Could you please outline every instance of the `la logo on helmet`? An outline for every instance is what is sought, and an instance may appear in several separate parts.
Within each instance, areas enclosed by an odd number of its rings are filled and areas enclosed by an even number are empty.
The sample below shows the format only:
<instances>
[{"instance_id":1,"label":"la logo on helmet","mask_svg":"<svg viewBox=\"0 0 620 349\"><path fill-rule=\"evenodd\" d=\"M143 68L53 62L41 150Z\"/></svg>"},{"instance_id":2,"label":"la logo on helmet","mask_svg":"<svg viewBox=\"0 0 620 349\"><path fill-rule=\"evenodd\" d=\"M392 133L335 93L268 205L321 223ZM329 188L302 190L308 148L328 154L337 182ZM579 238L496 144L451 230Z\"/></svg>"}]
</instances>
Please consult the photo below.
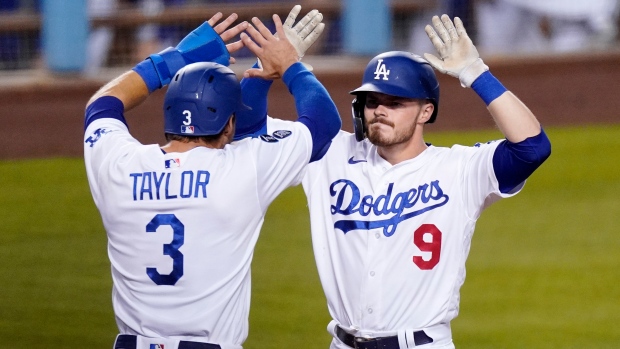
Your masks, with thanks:
<instances>
[{"instance_id":1,"label":"la logo on helmet","mask_svg":"<svg viewBox=\"0 0 620 349\"><path fill-rule=\"evenodd\" d=\"M390 73L390 70L387 70L386 65L382 63L384 59L378 59L378 63L376 69L374 73L375 75L374 80L379 80L381 75L383 75L383 80L388 80L388 77Z\"/></svg>"}]
</instances>

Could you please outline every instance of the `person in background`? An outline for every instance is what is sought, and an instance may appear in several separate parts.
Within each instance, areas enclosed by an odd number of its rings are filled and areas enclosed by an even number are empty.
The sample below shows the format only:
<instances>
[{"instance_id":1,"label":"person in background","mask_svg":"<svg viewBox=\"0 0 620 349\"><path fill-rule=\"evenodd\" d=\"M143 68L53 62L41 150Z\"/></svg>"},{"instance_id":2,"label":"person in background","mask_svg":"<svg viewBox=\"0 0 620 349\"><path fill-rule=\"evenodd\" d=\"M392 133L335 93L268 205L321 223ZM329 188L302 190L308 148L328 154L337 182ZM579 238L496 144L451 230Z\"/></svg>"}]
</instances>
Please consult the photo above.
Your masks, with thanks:
<instances>
[{"instance_id":1,"label":"person in background","mask_svg":"<svg viewBox=\"0 0 620 349\"><path fill-rule=\"evenodd\" d=\"M84 74L88 77L95 77L101 72L101 68L105 66L107 60L111 49L114 37L114 28L107 26L91 27L89 33L87 44L86 61L84 69ZM88 0L87 5L87 11L89 19L98 18L107 18L117 13L119 4L117 0Z\"/></svg>"},{"instance_id":2,"label":"person in background","mask_svg":"<svg viewBox=\"0 0 620 349\"><path fill-rule=\"evenodd\" d=\"M606 49L613 43L617 35L617 23L620 4L617 0L573 0L569 1L559 0L478 0L476 7L476 21L479 31L477 42L481 52L490 55L533 54L583 52L599 49Z\"/></svg>"}]
</instances>

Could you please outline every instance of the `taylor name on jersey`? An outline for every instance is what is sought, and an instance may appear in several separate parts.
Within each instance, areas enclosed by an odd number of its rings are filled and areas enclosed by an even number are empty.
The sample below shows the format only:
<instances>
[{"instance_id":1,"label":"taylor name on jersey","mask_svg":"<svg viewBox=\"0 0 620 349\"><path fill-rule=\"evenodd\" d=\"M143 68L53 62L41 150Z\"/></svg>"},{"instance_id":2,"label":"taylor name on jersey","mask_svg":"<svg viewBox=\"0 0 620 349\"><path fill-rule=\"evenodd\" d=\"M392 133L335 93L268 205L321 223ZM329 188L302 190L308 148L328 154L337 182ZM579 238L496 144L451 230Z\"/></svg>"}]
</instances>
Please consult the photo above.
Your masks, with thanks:
<instances>
[{"instance_id":1,"label":"taylor name on jersey","mask_svg":"<svg viewBox=\"0 0 620 349\"><path fill-rule=\"evenodd\" d=\"M205 170L187 170L185 171L159 172L155 171L129 174L133 183L132 188L133 201L152 200L165 200L182 198L207 198L207 186L209 182L210 173Z\"/></svg>"}]
</instances>

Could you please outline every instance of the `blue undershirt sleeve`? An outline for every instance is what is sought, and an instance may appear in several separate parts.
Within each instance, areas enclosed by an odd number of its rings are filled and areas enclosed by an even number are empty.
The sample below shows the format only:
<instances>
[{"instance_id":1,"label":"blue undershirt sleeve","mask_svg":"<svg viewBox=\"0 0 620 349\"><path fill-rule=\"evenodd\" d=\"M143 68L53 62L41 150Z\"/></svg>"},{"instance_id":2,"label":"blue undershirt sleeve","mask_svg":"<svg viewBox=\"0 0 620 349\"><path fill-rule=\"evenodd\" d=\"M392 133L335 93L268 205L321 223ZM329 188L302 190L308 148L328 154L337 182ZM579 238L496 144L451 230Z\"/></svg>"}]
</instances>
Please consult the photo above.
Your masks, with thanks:
<instances>
[{"instance_id":1,"label":"blue undershirt sleeve","mask_svg":"<svg viewBox=\"0 0 620 349\"><path fill-rule=\"evenodd\" d=\"M103 96L92 102L87 108L85 114L84 131L93 121L104 118L112 118L120 121L127 125L126 120L123 114L124 110L124 105L117 97L111 96Z\"/></svg>"},{"instance_id":2,"label":"blue undershirt sleeve","mask_svg":"<svg viewBox=\"0 0 620 349\"><path fill-rule=\"evenodd\" d=\"M310 162L320 160L328 150L332 140L340 130L342 123L337 109L328 92L312 73L305 68L299 61L290 67L281 78L291 93L294 97L298 116L298 121L302 123L310 130L313 144Z\"/></svg>"},{"instance_id":3,"label":"blue undershirt sleeve","mask_svg":"<svg viewBox=\"0 0 620 349\"><path fill-rule=\"evenodd\" d=\"M495 174L499 184L500 193L509 193L520 184L526 180L551 154L551 144L543 129L539 134L517 143L512 143L507 140L500 143L496 149L493 156L493 166Z\"/></svg>"},{"instance_id":4,"label":"blue undershirt sleeve","mask_svg":"<svg viewBox=\"0 0 620 349\"><path fill-rule=\"evenodd\" d=\"M236 125L234 139L236 141L248 137L256 137L267 132L267 128L266 124L267 118L267 95L274 80L267 80L259 78L244 78L240 81L242 96L244 104L252 108L252 110L240 111L236 113ZM258 68L258 64L254 64L253 68Z\"/></svg>"}]
</instances>

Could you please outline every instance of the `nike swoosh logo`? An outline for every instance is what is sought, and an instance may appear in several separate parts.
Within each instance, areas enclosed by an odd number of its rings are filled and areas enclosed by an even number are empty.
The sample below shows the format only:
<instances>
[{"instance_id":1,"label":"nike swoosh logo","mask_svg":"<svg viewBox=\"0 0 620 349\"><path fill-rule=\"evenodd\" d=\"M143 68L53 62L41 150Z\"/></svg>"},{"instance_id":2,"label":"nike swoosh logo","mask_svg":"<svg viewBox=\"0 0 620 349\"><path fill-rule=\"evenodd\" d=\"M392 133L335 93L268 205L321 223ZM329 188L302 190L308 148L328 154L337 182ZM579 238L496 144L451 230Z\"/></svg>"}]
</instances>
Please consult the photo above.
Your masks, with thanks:
<instances>
[{"instance_id":1,"label":"nike swoosh logo","mask_svg":"<svg viewBox=\"0 0 620 349\"><path fill-rule=\"evenodd\" d=\"M362 162L366 162L368 161L364 159L362 160L354 160L354 158L352 157L348 159L348 163L350 164L354 164Z\"/></svg>"}]
</instances>

